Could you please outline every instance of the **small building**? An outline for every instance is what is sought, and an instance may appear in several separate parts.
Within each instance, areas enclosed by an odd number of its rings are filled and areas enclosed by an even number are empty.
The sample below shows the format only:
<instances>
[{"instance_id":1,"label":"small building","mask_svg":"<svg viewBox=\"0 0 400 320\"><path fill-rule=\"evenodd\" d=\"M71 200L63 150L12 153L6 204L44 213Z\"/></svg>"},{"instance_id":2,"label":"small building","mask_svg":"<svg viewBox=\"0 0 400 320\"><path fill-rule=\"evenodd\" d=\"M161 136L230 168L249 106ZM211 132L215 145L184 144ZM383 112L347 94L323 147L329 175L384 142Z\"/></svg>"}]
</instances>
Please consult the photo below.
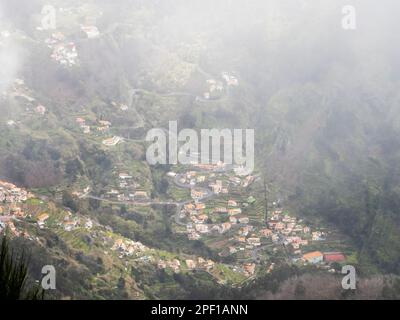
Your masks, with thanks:
<instances>
[{"instance_id":1,"label":"small building","mask_svg":"<svg viewBox=\"0 0 400 320\"><path fill-rule=\"evenodd\" d=\"M247 240L248 244L255 246L259 246L261 245L260 238L254 237L249 238Z\"/></svg>"},{"instance_id":2,"label":"small building","mask_svg":"<svg viewBox=\"0 0 400 320\"><path fill-rule=\"evenodd\" d=\"M284 230L285 228L285 224L280 222L279 222L275 224L275 230Z\"/></svg>"},{"instance_id":3,"label":"small building","mask_svg":"<svg viewBox=\"0 0 400 320\"><path fill-rule=\"evenodd\" d=\"M148 199L148 195L147 192L143 191L136 191L134 194L134 199L137 200L144 200Z\"/></svg>"},{"instance_id":4,"label":"small building","mask_svg":"<svg viewBox=\"0 0 400 320\"><path fill-rule=\"evenodd\" d=\"M231 200L228 201L228 206L231 207L237 207L238 205L236 201L231 199Z\"/></svg>"},{"instance_id":5,"label":"small building","mask_svg":"<svg viewBox=\"0 0 400 320\"><path fill-rule=\"evenodd\" d=\"M195 205L192 203L188 203L190 204L185 204L184 207L184 209L188 211L193 210L195 209Z\"/></svg>"},{"instance_id":6,"label":"small building","mask_svg":"<svg viewBox=\"0 0 400 320\"><path fill-rule=\"evenodd\" d=\"M223 233L231 229L232 226L230 222L224 222L226 223L222 223L221 226L221 233Z\"/></svg>"},{"instance_id":7,"label":"small building","mask_svg":"<svg viewBox=\"0 0 400 320\"><path fill-rule=\"evenodd\" d=\"M315 264L319 263L323 261L324 256L321 252L317 251L313 251L315 252L310 252L303 255L303 260L304 260L310 263Z\"/></svg>"},{"instance_id":8,"label":"small building","mask_svg":"<svg viewBox=\"0 0 400 320\"><path fill-rule=\"evenodd\" d=\"M255 272L255 267L256 267L254 263L247 263L243 265L244 270L246 275L249 276L253 275Z\"/></svg>"},{"instance_id":9,"label":"small building","mask_svg":"<svg viewBox=\"0 0 400 320\"><path fill-rule=\"evenodd\" d=\"M45 213L40 214L37 218L38 222L40 222L44 223L49 217L49 215Z\"/></svg>"},{"instance_id":10,"label":"small building","mask_svg":"<svg viewBox=\"0 0 400 320\"><path fill-rule=\"evenodd\" d=\"M203 203L197 203L196 206L196 210L204 210L206 207L207 206Z\"/></svg>"},{"instance_id":11,"label":"small building","mask_svg":"<svg viewBox=\"0 0 400 320\"><path fill-rule=\"evenodd\" d=\"M195 269L196 267L196 262L192 260L189 259L185 261L188 268L189 269Z\"/></svg>"},{"instance_id":12,"label":"small building","mask_svg":"<svg viewBox=\"0 0 400 320\"><path fill-rule=\"evenodd\" d=\"M338 262L338 263L343 262L347 259L346 258L344 254L340 252L326 252L328 253L324 253L324 261L329 263Z\"/></svg>"},{"instance_id":13,"label":"small building","mask_svg":"<svg viewBox=\"0 0 400 320\"><path fill-rule=\"evenodd\" d=\"M207 194L207 192L205 190L201 189L192 188L191 191L191 196L194 200L198 200L206 196Z\"/></svg>"},{"instance_id":14,"label":"small building","mask_svg":"<svg viewBox=\"0 0 400 320\"><path fill-rule=\"evenodd\" d=\"M228 212L227 208L223 207L218 207L214 209L214 212L217 213L226 213Z\"/></svg>"},{"instance_id":15,"label":"small building","mask_svg":"<svg viewBox=\"0 0 400 320\"><path fill-rule=\"evenodd\" d=\"M80 125L82 126L85 125L86 121L85 119L78 117L77 119L76 117L76 122Z\"/></svg>"},{"instance_id":16,"label":"small building","mask_svg":"<svg viewBox=\"0 0 400 320\"><path fill-rule=\"evenodd\" d=\"M161 260L159 260L157 265L158 269L165 269L167 266L165 261Z\"/></svg>"},{"instance_id":17,"label":"small building","mask_svg":"<svg viewBox=\"0 0 400 320\"><path fill-rule=\"evenodd\" d=\"M132 179L132 176L126 173L119 173L119 178L123 180L128 179Z\"/></svg>"},{"instance_id":18,"label":"small building","mask_svg":"<svg viewBox=\"0 0 400 320\"><path fill-rule=\"evenodd\" d=\"M238 251L237 250L234 246L230 246L229 248L229 252L230 254L234 254Z\"/></svg>"},{"instance_id":19,"label":"small building","mask_svg":"<svg viewBox=\"0 0 400 320\"><path fill-rule=\"evenodd\" d=\"M265 237L269 237L272 236L272 231L270 229L266 228L261 230L260 229L260 234Z\"/></svg>"},{"instance_id":20,"label":"small building","mask_svg":"<svg viewBox=\"0 0 400 320\"><path fill-rule=\"evenodd\" d=\"M248 224L249 222L249 218L245 216L241 217L239 217L238 220L240 224Z\"/></svg>"},{"instance_id":21,"label":"small building","mask_svg":"<svg viewBox=\"0 0 400 320\"><path fill-rule=\"evenodd\" d=\"M233 208L235 209L230 209L229 208L228 213L230 216L240 214L242 213L242 210L239 208Z\"/></svg>"},{"instance_id":22,"label":"small building","mask_svg":"<svg viewBox=\"0 0 400 320\"><path fill-rule=\"evenodd\" d=\"M35 112L41 115L44 115L46 111L46 109L43 105L39 105L35 108Z\"/></svg>"},{"instance_id":23,"label":"small building","mask_svg":"<svg viewBox=\"0 0 400 320\"><path fill-rule=\"evenodd\" d=\"M231 224L237 224L238 221L236 217L235 216L231 216L230 218L229 216L229 220Z\"/></svg>"},{"instance_id":24,"label":"small building","mask_svg":"<svg viewBox=\"0 0 400 320\"><path fill-rule=\"evenodd\" d=\"M202 233L207 233L209 232L209 228L208 225L202 224L196 224L195 227L196 231Z\"/></svg>"}]
</instances>

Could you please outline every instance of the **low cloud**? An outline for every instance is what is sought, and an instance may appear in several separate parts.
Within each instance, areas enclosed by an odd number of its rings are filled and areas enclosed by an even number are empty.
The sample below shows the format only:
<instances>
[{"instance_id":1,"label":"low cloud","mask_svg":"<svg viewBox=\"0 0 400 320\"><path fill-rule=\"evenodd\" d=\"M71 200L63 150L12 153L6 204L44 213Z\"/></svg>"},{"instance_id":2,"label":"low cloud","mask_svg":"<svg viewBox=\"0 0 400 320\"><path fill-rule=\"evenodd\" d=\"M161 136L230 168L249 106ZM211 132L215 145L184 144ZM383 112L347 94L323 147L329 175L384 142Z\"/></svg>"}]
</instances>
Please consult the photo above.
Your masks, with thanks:
<instances>
[{"instance_id":1,"label":"low cloud","mask_svg":"<svg viewBox=\"0 0 400 320\"><path fill-rule=\"evenodd\" d=\"M21 65L21 51L18 45L13 37L12 32L11 25L7 21L6 17L4 16L2 8L0 6L0 67L0 93L7 89L10 84L14 81L17 76L19 69Z\"/></svg>"}]
</instances>

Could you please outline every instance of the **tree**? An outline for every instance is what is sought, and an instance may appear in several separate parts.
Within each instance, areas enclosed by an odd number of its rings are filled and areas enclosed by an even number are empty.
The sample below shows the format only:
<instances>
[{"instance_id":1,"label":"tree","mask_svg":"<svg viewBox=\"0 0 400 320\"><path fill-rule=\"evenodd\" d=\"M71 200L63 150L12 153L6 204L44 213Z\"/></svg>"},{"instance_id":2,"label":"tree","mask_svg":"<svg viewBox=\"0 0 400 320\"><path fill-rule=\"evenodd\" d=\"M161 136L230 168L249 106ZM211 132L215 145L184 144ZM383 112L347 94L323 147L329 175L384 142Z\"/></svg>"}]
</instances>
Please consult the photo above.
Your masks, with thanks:
<instances>
[{"instance_id":1,"label":"tree","mask_svg":"<svg viewBox=\"0 0 400 320\"><path fill-rule=\"evenodd\" d=\"M95 210L99 209L101 204L100 200L96 199L89 198L89 205L92 210Z\"/></svg>"},{"instance_id":2,"label":"tree","mask_svg":"<svg viewBox=\"0 0 400 320\"><path fill-rule=\"evenodd\" d=\"M125 215L128 211L126 205L124 204L123 203L120 207L120 213L121 215Z\"/></svg>"},{"instance_id":3,"label":"tree","mask_svg":"<svg viewBox=\"0 0 400 320\"><path fill-rule=\"evenodd\" d=\"M79 210L79 206L75 200L74 199L72 195L68 191L64 191L62 194L62 204L66 207L70 208L72 211L76 212Z\"/></svg>"},{"instance_id":4,"label":"tree","mask_svg":"<svg viewBox=\"0 0 400 320\"><path fill-rule=\"evenodd\" d=\"M38 287L28 288L26 284L28 276L28 260L24 251L18 255L14 255L14 252L10 248L8 240L5 235L2 239L0 247L0 300L34 300L43 299L45 293Z\"/></svg>"},{"instance_id":5,"label":"tree","mask_svg":"<svg viewBox=\"0 0 400 320\"><path fill-rule=\"evenodd\" d=\"M163 178L162 178L160 182L156 184L157 192L160 194L165 194L167 192L169 185L169 183L167 179Z\"/></svg>"},{"instance_id":6,"label":"tree","mask_svg":"<svg viewBox=\"0 0 400 320\"><path fill-rule=\"evenodd\" d=\"M264 176L263 183L264 197L265 213L265 222L267 225L268 221L268 189L266 179Z\"/></svg>"},{"instance_id":7,"label":"tree","mask_svg":"<svg viewBox=\"0 0 400 320\"><path fill-rule=\"evenodd\" d=\"M76 181L77 177L79 174L83 174L83 168L82 164L79 159L75 159L67 161L65 168L65 173L70 177L71 181Z\"/></svg>"}]
</instances>

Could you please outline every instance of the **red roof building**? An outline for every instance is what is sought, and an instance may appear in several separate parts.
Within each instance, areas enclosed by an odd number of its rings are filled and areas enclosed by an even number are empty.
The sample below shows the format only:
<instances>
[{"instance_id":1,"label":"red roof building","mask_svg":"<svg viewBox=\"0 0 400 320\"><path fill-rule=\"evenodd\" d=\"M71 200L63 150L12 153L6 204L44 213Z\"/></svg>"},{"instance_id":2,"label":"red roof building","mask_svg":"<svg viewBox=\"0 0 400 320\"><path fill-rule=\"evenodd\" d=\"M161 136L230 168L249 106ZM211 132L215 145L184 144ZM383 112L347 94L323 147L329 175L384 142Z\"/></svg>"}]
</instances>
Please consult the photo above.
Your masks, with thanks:
<instances>
[{"instance_id":1,"label":"red roof building","mask_svg":"<svg viewBox=\"0 0 400 320\"><path fill-rule=\"evenodd\" d=\"M343 253L339 252L331 252L327 253L324 253L324 261L329 263L334 262L342 262L346 260L346 259Z\"/></svg>"}]
</instances>

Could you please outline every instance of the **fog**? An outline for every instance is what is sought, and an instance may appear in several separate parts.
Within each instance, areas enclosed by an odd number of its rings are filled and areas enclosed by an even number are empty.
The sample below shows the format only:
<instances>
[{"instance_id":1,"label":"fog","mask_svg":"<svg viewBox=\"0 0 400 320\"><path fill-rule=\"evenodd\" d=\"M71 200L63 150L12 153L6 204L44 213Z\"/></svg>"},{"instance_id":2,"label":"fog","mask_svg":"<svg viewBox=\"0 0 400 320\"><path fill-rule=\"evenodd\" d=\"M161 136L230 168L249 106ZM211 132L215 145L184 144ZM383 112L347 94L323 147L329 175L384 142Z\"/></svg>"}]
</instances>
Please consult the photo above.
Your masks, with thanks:
<instances>
[{"instance_id":1,"label":"fog","mask_svg":"<svg viewBox=\"0 0 400 320\"><path fill-rule=\"evenodd\" d=\"M350 72L363 72L366 76L397 77L399 69L398 57L400 42L396 22L400 4L396 1L386 0L377 2L372 0L363 1L359 0L350 1L338 0L325 3L314 0L268 0L237 1L229 0L210 1L183 0L161 1L141 1L121 0L111 4L107 3L104 8L105 17L116 22L122 17L127 17L139 8L149 11L145 23L152 26L150 39L158 44L177 45L185 41L194 43L197 37L203 40L203 52L215 56L220 64L237 61L235 67L248 70L251 74L258 71L272 73L278 83L283 84L312 80L316 77L323 78L329 71L326 66L340 65ZM3 28L11 25L7 22L18 22L13 27L22 29L34 26L31 20L26 22L27 10L31 10L31 17L39 15L44 1L33 1L26 5L25 1L3 1L7 11L1 10L1 21ZM14 76L17 68L21 64L18 49L12 41L3 39L4 44L1 49L2 69L4 83ZM345 5L355 6L356 14L356 30L343 30L342 20L345 15L342 10ZM217 56L222 49L224 57ZM97 3L91 0L86 3Z\"/></svg>"},{"instance_id":2,"label":"fog","mask_svg":"<svg viewBox=\"0 0 400 320\"><path fill-rule=\"evenodd\" d=\"M214 66L224 69L237 68L247 80L271 93L290 84L318 81L329 78L332 73L346 80L357 78L361 81L373 80L377 77L381 79L398 79L400 70L398 60L400 41L398 32L397 13L400 8L399 2L387 0L378 2L369 0L365 1L334 1L324 2L312 0L296 1L236 1L222 0L220 1L152 1L146 6L153 7L155 13L149 21L154 18L154 42L174 47L183 41L195 42L197 37L203 40L202 52L213 58ZM342 10L347 5L353 6L356 14L356 30L345 30L342 26L342 21L346 15ZM271 76L268 83L260 82L260 78L265 78L267 73Z\"/></svg>"},{"instance_id":3,"label":"fog","mask_svg":"<svg viewBox=\"0 0 400 320\"><path fill-rule=\"evenodd\" d=\"M27 243L33 252L29 283L39 285L41 266L54 266L57 271L57 289L50 292L50 299L203 299L312 298L326 287L323 297L337 299L400 297L400 278L390 283L389 275L400 276L400 42L399 23L400 1L394 0L0 0L0 232L9 228L17 240L16 249ZM348 263L357 270L357 283L364 283L364 291L345 295L341 267Z\"/></svg>"},{"instance_id":4,"label":"fog","mask_svg":"<svg viewBox=\"0 0 400 320\"><path fill-rule=\"evenodd\" d=\"M3 11L0 3L0 30L1 28L0 40L0 92L2 92L14 81L17 76L18 71L22 65L22 59L21 50L15 41L11 38L11 34L8 28L12 26L11 22Z\"/></svg>"}]
</instances>

